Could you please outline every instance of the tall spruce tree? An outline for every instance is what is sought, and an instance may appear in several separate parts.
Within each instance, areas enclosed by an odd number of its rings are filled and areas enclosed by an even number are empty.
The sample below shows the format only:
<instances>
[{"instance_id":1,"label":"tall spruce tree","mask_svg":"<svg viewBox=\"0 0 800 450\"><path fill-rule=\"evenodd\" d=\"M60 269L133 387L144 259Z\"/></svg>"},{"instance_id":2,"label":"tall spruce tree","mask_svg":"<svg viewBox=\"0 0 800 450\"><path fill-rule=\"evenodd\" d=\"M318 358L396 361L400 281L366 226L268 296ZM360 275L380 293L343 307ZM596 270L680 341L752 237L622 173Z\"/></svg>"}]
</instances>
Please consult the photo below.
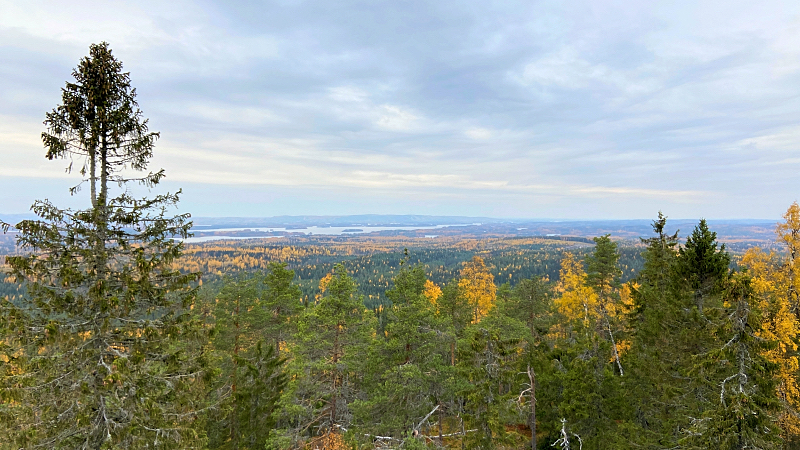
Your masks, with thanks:
<instances>
[{"instance_id":1,"label":"tall spruce tree","mask_svg":"<svg viewBox=\"0 0 800 450\"><path fill-rule=\"evenodd\" d=\"M682 375L680 371L681 365L686 363L687 355L677 344L685 324L682 310L676 300L672 290L673 272L677 255L678 233L668 234L666 230L667 218L660 211L658 217L652 224L654 237L640 239L646 247L643 253L644 265L636 278L632 289L633 309L628 317L628 327L631 331L631 347L627 358L631 373L629 381L629 407L633 418L635 443L647 447L672 447L676 445L680 426L684 424L680 400Z\"/></svg>"},{"instance_id":2,"label":"tall spruce tree","mask_svg":"<svg viewBox=\"0 0 800 450\"><path fill-rule=\"evenodd\" d=\"M6 258L14 277L26 285L30 300L16 307L14 317L26 323L19 335L24 346L25 372L17 377L15 395L29 411L16 416L15 434L3 437L21 447L71 448L170 448L202 445L203 436L196 426L197 412L204 405L203 384L206 362L202 345L205 340L202 327L192 313L198 274L183 274L173 268L173 262L180 256L183 245L172 238L189 236L189 215L166 216L167 209L178 202L178 194L164 194L136 200L124 186L134 180L152 187L163 177L163 170L132 179L122 169L146 170L158 133L151 132L138 107L130 79L105 42L90 46L90 53L73 72L75 80L62 90L62 104L48 113L42 138L49 158L78 159L90 188L91 208L82 210L61 209L47 201L35 201L32 209L41 219L19 222L17 244L30 253ZM112 197L112 184L121 186L120 193Z\"/></svg>"},{"instance_id":3,"label":"tall spruce tree","mask_svg":"<svg viewBox=\"0 0 800 450\"><path fill-rule=\"evenodd\" d=\"M745 273L738 273L730 277L723 288L726 307L726 316L715 331L722 337L719 346L704 354L698 355L698 366L705 366L700 378L717 394L700 416L692 419L691 425L687 430L688 436L681 441L688 449L709 449L734 450L779 448L780 434L775 420L780 407L775 391L775 374L779 366L764 355L764 351L774 347L776 342L762 338L761 315L755 299L750 277Z\"/></svg>"}]
</instances>

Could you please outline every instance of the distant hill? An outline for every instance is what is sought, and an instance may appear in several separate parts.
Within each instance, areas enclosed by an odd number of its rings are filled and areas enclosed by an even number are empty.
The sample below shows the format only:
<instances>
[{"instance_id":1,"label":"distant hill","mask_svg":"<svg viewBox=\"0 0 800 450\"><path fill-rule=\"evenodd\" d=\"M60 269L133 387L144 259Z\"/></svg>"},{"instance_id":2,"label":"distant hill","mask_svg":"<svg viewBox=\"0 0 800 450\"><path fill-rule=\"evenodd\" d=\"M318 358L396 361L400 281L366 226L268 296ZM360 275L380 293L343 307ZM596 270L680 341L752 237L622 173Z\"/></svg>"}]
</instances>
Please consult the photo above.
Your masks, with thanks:
<instances>
[{"instance_id":1,"label":"distant hill","mask_svg":"<svg viewBox=\"0 0 800 450\"><path fill-rule=\"evenodd\" d=\"M365 214L363 215L326 216L279 216L259 218L223 217L194 217L193 220L196 227L234 228L243 227L281 227L285 228L315 226L337 226L341 227L358 226L427 226L480 223L496 223L509 222L509 220L484 217L452 216L406 215L385 215Z\"/></svg>"},{"instance_id":2,"label":"distant hill","mask_svg":"<svg viewBox=\"0 0 800 450\"><path fill-rule=\"evenodd\" d=\"M235 238L276 237L284 235L305 236L308 227L346 227L346 234L358 229L365 229L365 235L434 237L441 236L470 238L493 237L542 237L555 239L559 237L577 237L586 239L610 233L613 238L637 243L640 237L652 236L652 220L559 220L537 219L502 219L486 217L461 216L395 215L364 214L360 215L323 216L306 215L302 216L247 217L194 217L194 235L208 239ZM730 250L741 251L753 246L774 247L776 220L743 219L739 220L708 220L711 230L717 232L719 240L727 245ZM670 234L679 231L679 237L685 238L699 221L698 219L668 219L667 230ZM0 254L9 254L14 246L13 234L0 234ZM25 219L36 218L31 214L0 214L0 219L13 224ZM372 231L368 227L418 227L414 230L392 229ZM424 227L440 227L446 225L463 225L456 227L439 228L433 231ZM283 231L255 230L257 228L279 228Z\"/></svg>"}]
</instances>

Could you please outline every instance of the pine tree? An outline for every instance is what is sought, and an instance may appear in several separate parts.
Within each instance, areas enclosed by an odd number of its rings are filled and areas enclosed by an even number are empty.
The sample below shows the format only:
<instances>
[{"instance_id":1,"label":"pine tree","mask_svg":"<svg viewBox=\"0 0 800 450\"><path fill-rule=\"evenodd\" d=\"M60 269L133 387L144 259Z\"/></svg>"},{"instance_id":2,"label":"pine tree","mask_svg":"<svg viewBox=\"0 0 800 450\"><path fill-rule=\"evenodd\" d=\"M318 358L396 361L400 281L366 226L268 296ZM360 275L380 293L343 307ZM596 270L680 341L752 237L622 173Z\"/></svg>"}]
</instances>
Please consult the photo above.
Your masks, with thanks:
<instances>
[{"instance_id":1,"label":"pine tree","mask_svg":"<svg viewBox=\"0 0 800 450\"><path fill-rule=\"evenodd\" d=\"M448 337L441 332L435 316L433 306L425 295L426 278L424 268L418 265L411 267L404 265L393 279L394 286L385 293L392 303L388 311L389 321L385 331L385 338L374 339L365 372L368 379L367 400L359 403L357 407L364 422L371 422L374 417L382 417L379 426L373 428L374 432L383 435L388 434L399 438L416 427L421 419L441 401L441 385L446 367L443 351L447 346Z\"/></svg>"},{"instance_id":2,"label":"pine tree","mask_svg":"<svg viewBox=\"0 0 800 450\"><path fill-rule=\"evenodd\" d=\"M370 334L374 329L374 322L363 304L363 298L357 295L357 285L341 264L337 264L322 284L324 289L323 294L315 305L308 308L300 319L296 357L302 365L301 385L294 389L295 400L303 407L303 419L297 425L301 434L312 427L325 433L334 433L349 425L352 415L349 406L357 393L360 380L361 357L365 353Z\"/></svg>"},{"instance_id":3,"label":"pine tree","mask_svg":"<svg viewBox=\"0 0 800 450\"><path fill-rule=\"evenodd\" d=\"M295 271L287 269L287 263L270 262L268 266L268 272L263 280L264 291L260 293L263 300L262 308L268 313L266 326L264 331L274 344L276 354L280 353L280 345L287 340L295 328L297 316L303 307L300 301L302 295L301 288L292 282L295 276Z\"/></svg>"},{"instance_id":4,"label":"pine tree","mask_svg":"<svg viewBox=\"0 0 800 450\"><path fill-rule=\"evenodd\" d=\"M518 320L527 326L528 332L524 338L526 351L523 359L525 364L520 364L519 375L523 375L521 384L523 388L519 390L518 401L522 404L527 400L528 420L528 425L531 431L531 449L535 450L537 446L537 416L536 409L537 401L537 373L542 374L542 368L549 367L549 343L546 337L555 320L551 295L551 290L541 278L522 279L507 296L498 295L498 310L504 316Z\"/></svg>"},{"instance_id":5,"label":"pine tree","mask_svg":"<svg viewBox=\"0 0 800 450\"><path fill-rule=\"evenodd\" d=\"M522 279L514 288L512 292L502 303L498 301L504 315L520 320L528 326L531 336L539 342L543 341L545 336L552 324L552 308L551 287L546 284L544 280L538 278Z\"/></svg>"},{"instance_id":6,"label":"pine tree","mask_svg":"<svg viewBox=\"0 0 800 450\"><path fill-rule=\"evenodd\" d=\"M42 219L18 223L18 244L32 253L6 258L17 281L25 282L30 299L16 310L27 321L24 334L26 374L20 381L21 402L29 408L29 414L20 414L14 437L18 446L58 448L162 448L187 447L203 443L202 433L196 429L197 413L204 405L205 354L203 350L204 331L192 311L198 274L178 272L172 268L183 247L172 238L189 236L189 214L168 217L165 210L179 201L176 193L135 200L125 188L113 198L109 187L114 182L123 187L130 180L123 175L122 169L146 170L158 134L150 132L135 100L136 92L106 43L91 46L90 53L73 73L76 81L62 90L62 104L46 116L47 131L42 136L49 158L84 158L81 174L89 176L91 208L84 210L61 209L47 201L37 201L31 209ZM163 177L163 170L135 180L152 187Z\"/></svg>"},{"instance_id":7,"label":"pine tree","mask_svg":"<svg viewBox=\"0 0 800 450\"><path fill-rule=\"evenodd\" d=\"M240 449L262 449L269 435L274 421L273 413L281 393L287 382L287 378L283 371L284 360L280 358L272 342L265 342L265 331L273 314L259 294L265 294L261 287L264 279L259 275L247 277L242 275L237 279L226 279L222 288L216 297L214 307L215 326L214 347L217 358L217 366L221 372L217 378L218 406L209 418L209 448Z\"/></svg>"},{"instance_id":8,"label":"pine tree","mask_svg":"<svg viewBox=\"0 0 800 450\"><path fill-rule=\"evenodd\" d=\"M514 401L519 395L516 382L519 360L523 351L527 327L520 321L502 316L497 309L493 309L480 323L472 324L467 330L466 335L459 348L460 357L459 364L461 376L467 381L461 393L464 399L467 426L476 430L463 438L469 449L495 449L504 445L519 444L520 439L507 432L505 425L517 422L518 410L514 406Z\"/></svg>"},{"instance_id":9,"label":"pine tree","mask_svg":"<svg viewBox=\"0 0 800 450\"><path fill-rule=\"evenodd\" d=\"M450 356L450 365L455 367L456 361L456 341L463 336L464 331L474 316L474 309L464 293L464 290L455 282L451 282L442 289L442 293L437 302L437 315L442 322L449 334Z\"/></svg>"}]
</instances>

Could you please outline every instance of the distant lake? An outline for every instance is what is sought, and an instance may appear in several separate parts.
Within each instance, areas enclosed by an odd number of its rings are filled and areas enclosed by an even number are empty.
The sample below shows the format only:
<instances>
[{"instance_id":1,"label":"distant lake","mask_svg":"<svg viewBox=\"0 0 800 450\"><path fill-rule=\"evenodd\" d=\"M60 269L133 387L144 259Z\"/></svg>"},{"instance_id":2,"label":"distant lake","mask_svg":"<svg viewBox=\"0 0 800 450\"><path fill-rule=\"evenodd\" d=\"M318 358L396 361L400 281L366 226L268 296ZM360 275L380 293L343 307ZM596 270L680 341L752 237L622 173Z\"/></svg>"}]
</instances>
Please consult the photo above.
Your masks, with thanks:
<instances>
[{"instance_id":1,"label":"distant lake","mask_svg":"<svg viewBox=\"0 0 800 450\"><path fill-rule=\"evenodd\" d=\"M429 230L451 227L460 227L476 225L482 225L478 223L471 224L453 224L429 226L364 226L358 225L357 229L352 225L347 227L337 226L328 227L320 226L311 226L303 228L261 227L221 228L206 228L201 225L196 225L192 231L196 233L216 233L249 231L254 232L271 232L294 233L309 235L353 235L384 231L400 231ZM189 243L195 243L206 242L214 240L237 239L259 239L285 237L283 236L236 236L214 235L212 236L197 236L185 239L184 242Z\"/></svg>"},{"instance_id":2,"label":"distant lake","mask_svg":"<svg viewBox=\"0 0 800 450\"><path fill-rule=\"evenodd\" d=\"M186 243L199 243L218 240L230 240L253 239L260 239L279 238L285 236L232 236L217 235L213 236L196 236L181 240Z\"/></svg>"}]
</instances>

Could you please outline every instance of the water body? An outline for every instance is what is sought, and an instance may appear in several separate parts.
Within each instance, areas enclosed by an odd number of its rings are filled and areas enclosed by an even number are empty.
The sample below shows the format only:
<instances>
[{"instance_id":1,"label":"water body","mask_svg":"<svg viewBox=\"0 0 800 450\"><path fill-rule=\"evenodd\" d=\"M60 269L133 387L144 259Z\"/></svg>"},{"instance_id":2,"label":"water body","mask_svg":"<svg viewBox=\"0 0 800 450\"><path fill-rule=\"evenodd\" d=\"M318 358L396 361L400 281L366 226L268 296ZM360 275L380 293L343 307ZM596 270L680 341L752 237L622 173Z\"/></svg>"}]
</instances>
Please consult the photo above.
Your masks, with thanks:
<instances>
[{"instance_id":1,"label":"water body","mask_svg":"<svg viewBox=\"0 0 800 450\"><path fill-rule=\"evenodd\" d=\"M222 228L217 228L209 229L205 228L201 225L194 227L193 231L205 233L216 232L220 233L248 231L255 232L270 232L293 233L309 235L353 235L384 231L400 231L429 230L451 227L459 227L477 225L482 225L479 223L471 224L455 224L428 226L360 226L356 229L353 225L346 227L338 226L334 227L314 226L303 228L260 227ZM258 239L283 237L285 236L234 236L214 235L212 236L197 236L186 239L184 242L189 243L195 243L229 239ZM438 236L437 234L430 237Z\"/></svg>"},{"instance_id":2,"label":"water body","mask_svg":"<svg viewBox=\"0 0 800 450\"><path fill-rule=\"evenodd\" d=\"M199 243L211 241L222 240L231 240L254 239L260 239L279 238L285 236L195 236L183 240L183 242L188 243Z\"/></svg>"}]
</instances>

